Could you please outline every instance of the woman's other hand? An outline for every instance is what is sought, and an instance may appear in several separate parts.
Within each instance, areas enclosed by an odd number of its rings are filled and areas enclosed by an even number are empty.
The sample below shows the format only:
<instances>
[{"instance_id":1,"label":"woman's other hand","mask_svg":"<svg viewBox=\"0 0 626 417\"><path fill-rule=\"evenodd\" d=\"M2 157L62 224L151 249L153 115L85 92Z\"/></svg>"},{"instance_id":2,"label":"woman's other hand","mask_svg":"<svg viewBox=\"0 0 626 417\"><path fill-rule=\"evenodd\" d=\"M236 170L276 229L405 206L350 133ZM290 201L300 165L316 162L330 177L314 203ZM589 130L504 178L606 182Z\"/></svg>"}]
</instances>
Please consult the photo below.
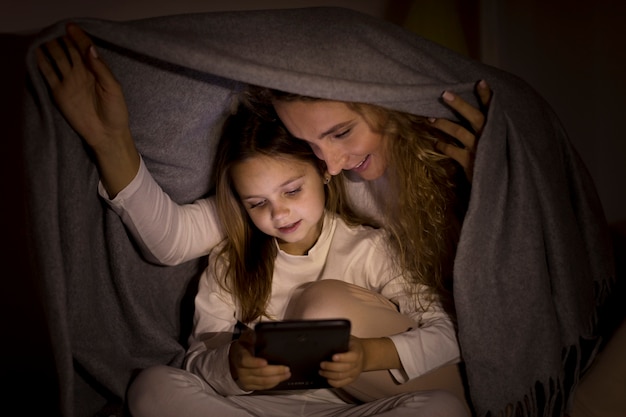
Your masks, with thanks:
<instances>
[{"instance_id":1,"label":"woman's other hand","mask_svg":"<svg viewBox=\"0 0 626 417\"><path fill-rule=\"evenodd\" d=\"M95 152L103 184L112 198L134 178L139 166L139 157L130 132L128 111L121 87L108 67L99 57L91 40L83 30L74 24L67 24L66 35L43 45L36 51L38 67L49 87L56 104L68 122Z\"/></svg>"},{"instance_id":2,"label":"woman's other hand","mask_svg":"<svg viewBox=\"0 0 626 417\"><path fill-rule=\"evenodd\" d=\"M492 94L491 89L483 79L476 84L476 93L483 108L478 109L468 103L460 97L449 91L445 91L442 95L443 101L466 120L471 130L470 130L459 124L446 119L431 119L431 123L437 128L458 140L463 147L452 144L439 141L436 146L439 151L457 161L463 168L469 181L472 181L474 161L478 141L484 127L486 120L486 115Z\"/></svg>"}]
</instances>

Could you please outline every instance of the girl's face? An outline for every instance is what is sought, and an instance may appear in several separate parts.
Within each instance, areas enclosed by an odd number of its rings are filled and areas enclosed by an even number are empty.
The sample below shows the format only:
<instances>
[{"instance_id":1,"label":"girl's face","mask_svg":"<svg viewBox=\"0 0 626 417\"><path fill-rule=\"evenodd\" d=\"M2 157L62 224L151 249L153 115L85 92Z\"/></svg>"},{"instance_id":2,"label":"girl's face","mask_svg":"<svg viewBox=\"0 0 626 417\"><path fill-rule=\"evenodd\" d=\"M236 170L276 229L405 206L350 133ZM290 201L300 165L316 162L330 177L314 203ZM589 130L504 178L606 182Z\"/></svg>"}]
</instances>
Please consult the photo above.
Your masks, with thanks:
<instances>
[{"instance_id":1,"label":"girl's face","mask_svg":"<svg viewBox=\"0 0 626 417\"><path fill-rule=\"evenodd\" d=\"M337 175L343 170L355 172L364 180L373 180L382 176L387 168L387 161L385 149L384 137L379 133L374 132L362 116L348 107L346 103L335 101L276 101L274 105L276 112L286 127L292 135L308 142L317 156L326 162L330 174Z\"/></svg>"},{"instance_id":2,"label":"girl's face","mask_svg":"<svg viewBox=\"0 0 626 417\"><path fill-rule=\"evenodd\" d=\"M325 205L325 191L323 181L317 169L310 163L290 158L280 158L264 156L255 156L233 166L232 179L240 199L252 221L260 231L277 239L280 248L289 254L298 255L306 254L320 236Z\"/></svg>"}]
</instances>

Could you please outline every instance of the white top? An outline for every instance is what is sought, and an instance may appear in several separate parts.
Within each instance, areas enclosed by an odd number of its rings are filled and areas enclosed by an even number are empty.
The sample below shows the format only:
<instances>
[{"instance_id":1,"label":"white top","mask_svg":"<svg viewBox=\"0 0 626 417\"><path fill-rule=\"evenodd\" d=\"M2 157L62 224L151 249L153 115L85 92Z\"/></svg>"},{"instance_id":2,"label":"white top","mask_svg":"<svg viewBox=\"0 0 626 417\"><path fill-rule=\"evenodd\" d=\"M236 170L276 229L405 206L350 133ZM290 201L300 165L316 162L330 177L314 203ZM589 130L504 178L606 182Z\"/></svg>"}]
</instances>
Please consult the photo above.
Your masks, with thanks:
<instances>
[{"instance_id":1,"label":"white top","mask_svg":"<svg viewBox=\"0 0 626 417\"><path fill-rule=\"evenodd\" d=\"M444 365L459 362L460 353L453 325L449 317L437 303L431 303L427 311L419 310L404 294L402 277L393 274L381 231L365 227L348 227L344 222L332 215L327 215L319 239L307 255L294 256L279 250L275 265L272 292L268 312L277 319L282 319L288 301L294 289L304 283L324 279L337 279L360 286L381 294L397 305L400 312L409 316L417 324L414 329L390 337L396 348L404 370L390 370L397 381L406 382ZM191 204L180 206L170 200L150 175L142 160L137 177L111 201L102 187L98 191L121 217L147 255L151 253L164 264L176 264L208 253L222 238L215 212L213 198L201 199ZM209 266L201 277L195 303L194 327L185 363L185 368L203 377L222 395L244 394L229 374L228 351L237 320L235 303L231 295L223 291L215 281L212 267L214 259L210 258Z\"/></svg>"}]
</instances>

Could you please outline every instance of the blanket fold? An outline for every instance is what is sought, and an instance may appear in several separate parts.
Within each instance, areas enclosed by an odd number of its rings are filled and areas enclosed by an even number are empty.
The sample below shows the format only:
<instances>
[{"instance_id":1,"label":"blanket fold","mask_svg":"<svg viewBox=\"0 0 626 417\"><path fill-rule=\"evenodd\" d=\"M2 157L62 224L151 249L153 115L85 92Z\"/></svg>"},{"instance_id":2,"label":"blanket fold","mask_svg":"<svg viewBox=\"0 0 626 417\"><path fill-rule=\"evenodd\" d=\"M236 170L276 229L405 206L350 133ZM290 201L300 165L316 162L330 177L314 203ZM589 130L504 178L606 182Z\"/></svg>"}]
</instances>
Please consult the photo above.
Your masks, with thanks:
<instances>
[{"instance_id":1,"label":"blanket fold","mask_svg":"<svg viewBox=\"0 0 626 417\"><path fill-rule=\"evenodd\" d=\"M230 108L234 94L250 83L323 98L368 102L422 115L455 119L455 115L439 100L443 90L450 89L477 106L473 90L476 80L486 79L495 93L477 154L471 199L456 259L454 289L459 320L459 338L473 407L477 416L498 415L513 406L528 415L557 414L566 407L570 392L593 355L582 351L581 340L595 340L596 311L614 276L609 237L602 210L591 179L550 106L519 78L456 54L399 27L356 12L336 7L178 15L125 22L90 19L73 20L94 37L99 52L124 87L136 145L157 182L180 204L205 196L209 189L209 175L219 125ZM206 260L198 260L174 267L155 266L143 260L120 220L97 196L98 175L92 156L55 107L35 63L33 48L64 33L64 21L43 30L34 40L26 57L31 88L24 94L24 145L31 225L38 272L45 291L46 308L58 372L63 415L70 417L100 408L98 402L123 397L134 371L154 364L180 365L185 351L196 280ZM74 396L77 385L88 385L96 394Z\"/></svg>"}]
</instances>

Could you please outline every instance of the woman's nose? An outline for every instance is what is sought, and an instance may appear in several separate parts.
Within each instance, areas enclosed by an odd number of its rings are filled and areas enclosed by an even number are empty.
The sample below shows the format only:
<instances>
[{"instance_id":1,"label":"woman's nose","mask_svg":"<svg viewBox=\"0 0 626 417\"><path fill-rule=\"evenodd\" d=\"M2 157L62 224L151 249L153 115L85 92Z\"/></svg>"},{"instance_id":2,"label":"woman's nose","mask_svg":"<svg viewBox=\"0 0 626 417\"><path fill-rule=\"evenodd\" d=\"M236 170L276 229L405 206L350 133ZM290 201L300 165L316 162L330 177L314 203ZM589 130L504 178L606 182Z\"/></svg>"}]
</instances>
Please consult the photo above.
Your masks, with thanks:
<instances>
[{"instance_id":1,"label":"woman's nose","mask_svg":"<svg viewBox=\"0 0 626 417\"><path fill-rule=\"evenodd\" d=\"M327 147L322 150L322 158L325 162L327 167L328 172L332 175L338 175L345 167L348 158L346 154L342 152L335 148Z\"/></svg>"}]
</instances>

